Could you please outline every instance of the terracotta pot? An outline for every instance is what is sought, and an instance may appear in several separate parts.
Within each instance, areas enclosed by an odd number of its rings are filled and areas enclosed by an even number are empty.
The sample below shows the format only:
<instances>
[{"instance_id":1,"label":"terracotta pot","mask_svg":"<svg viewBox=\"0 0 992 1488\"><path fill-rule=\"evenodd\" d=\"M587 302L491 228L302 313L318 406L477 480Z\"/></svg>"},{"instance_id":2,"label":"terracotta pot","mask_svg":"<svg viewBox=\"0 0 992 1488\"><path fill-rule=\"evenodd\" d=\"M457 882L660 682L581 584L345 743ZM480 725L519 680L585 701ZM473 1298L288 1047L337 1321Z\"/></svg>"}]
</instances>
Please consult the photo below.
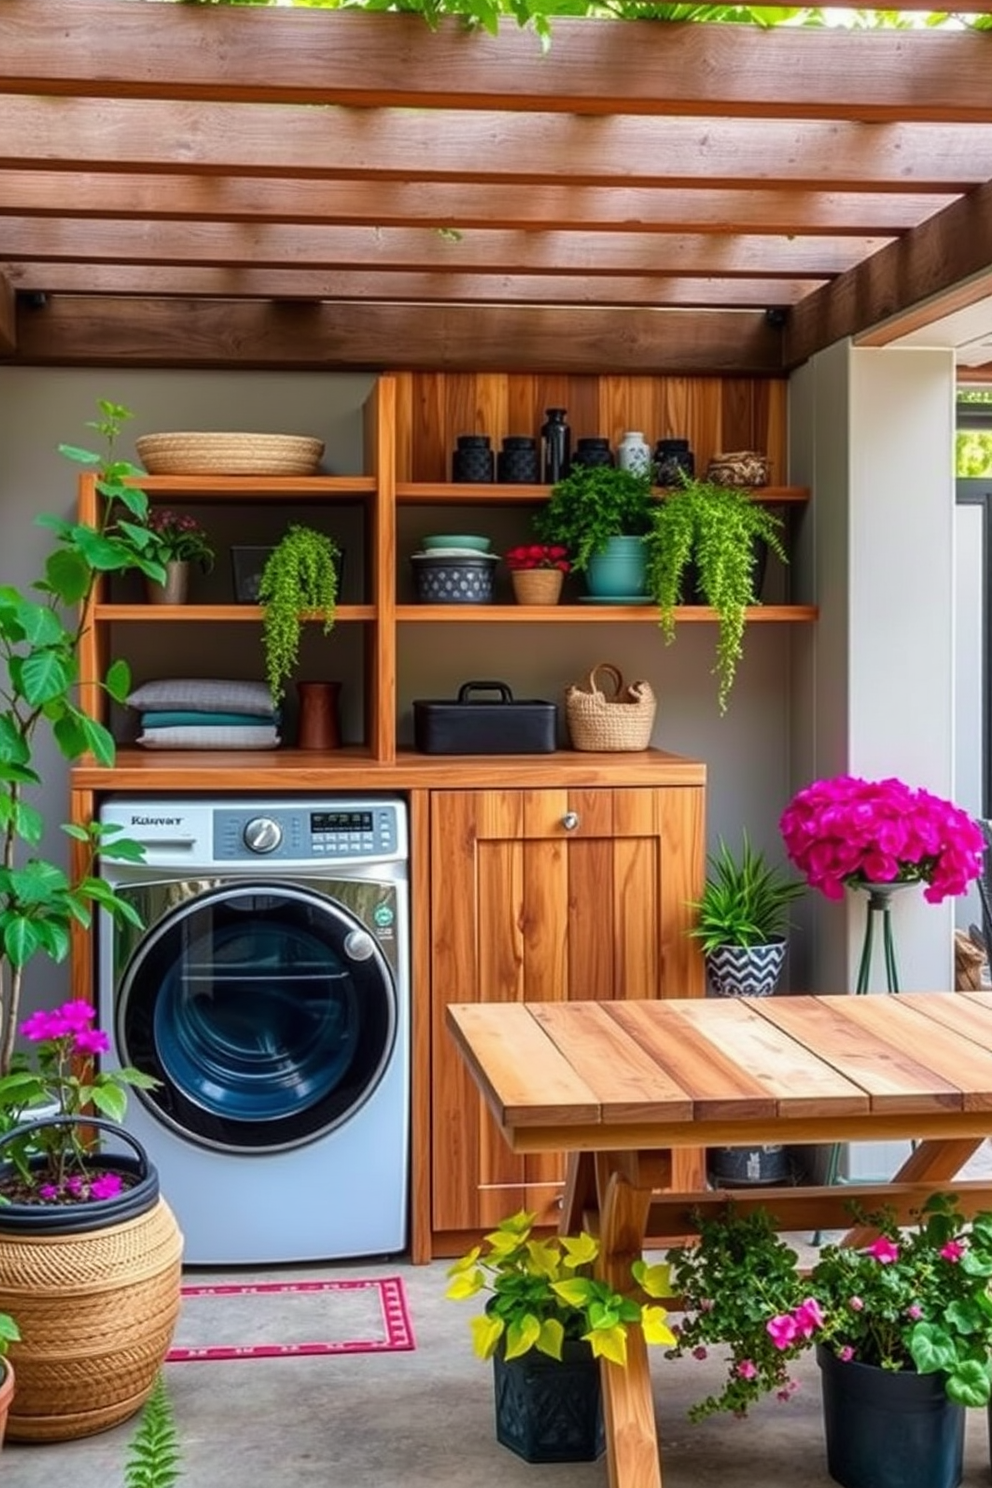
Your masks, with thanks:
<instances>
[{"instance_id":1,"label":"terracotta pot","mask_svg":"<svg viewBox=\"0 0 992 1488\"><path fill-rule=\"evenodd\" d=\"M526 605L552 605L557 603L560 597L564 578L563 571L555 569L512 570L511 577L516 603Z\"/></svg>"},{"instance_id":2,"label":"terracotta pot","mask_svg":"<svg viewBox=\"0 0 992 1488\"><path fill-rule=\"evenodd\" d=\"M338 701L341 685L338 681L311 681L296 683L300 705L298 735L298 748L306 750L332 750L341 746L338 712Z\"/></svg>"},{"instance_id":3,"label":"terracotta pot","mask_svg":"<svg viewBox=\"0 0 992 1488\"><path fill-rule=\"evenodd\" d=\"M14 1394L15 1384L15 1377L13 1367L8 1359L0 1358L0 1445L3 1442L8 1414Z\"/></svg>"}]
</instances>

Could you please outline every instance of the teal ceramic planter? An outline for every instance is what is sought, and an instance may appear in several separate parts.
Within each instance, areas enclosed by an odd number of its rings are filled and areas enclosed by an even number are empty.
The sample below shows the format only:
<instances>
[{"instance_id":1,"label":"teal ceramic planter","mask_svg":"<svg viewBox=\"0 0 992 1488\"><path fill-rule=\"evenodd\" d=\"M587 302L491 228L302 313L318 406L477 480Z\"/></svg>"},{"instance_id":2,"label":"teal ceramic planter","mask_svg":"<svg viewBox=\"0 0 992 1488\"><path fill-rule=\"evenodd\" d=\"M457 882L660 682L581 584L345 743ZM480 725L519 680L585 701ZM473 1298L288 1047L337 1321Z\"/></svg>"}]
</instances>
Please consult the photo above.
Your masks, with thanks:
<instances>
[{"instance_id":1,"label":"teal ceramic planter","mask_svg":"<svg viewBox=\"0 0 992 1488\"><path fill-rule=\"evenodd\" d=\"M624 599L644 595L646 591L646 550L642 538L634 536L619 536L608 540L605 550L591 557L586 570L586 580L589 594L595 597Z\"/></svg>"}]
</instances>

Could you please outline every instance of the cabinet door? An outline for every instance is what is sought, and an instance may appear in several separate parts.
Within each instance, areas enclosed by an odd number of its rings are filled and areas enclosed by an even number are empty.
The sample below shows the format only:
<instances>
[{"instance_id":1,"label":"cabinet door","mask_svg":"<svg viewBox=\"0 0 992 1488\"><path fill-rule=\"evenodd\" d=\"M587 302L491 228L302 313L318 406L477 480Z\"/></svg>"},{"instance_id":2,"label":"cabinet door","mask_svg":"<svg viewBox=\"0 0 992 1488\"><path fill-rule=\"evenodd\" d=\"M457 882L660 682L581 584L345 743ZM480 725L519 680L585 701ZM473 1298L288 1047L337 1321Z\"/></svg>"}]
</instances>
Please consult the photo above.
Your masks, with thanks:
<instances>
[{"instance_id":1,"label":"cabinet door","mask_svg":"<svg viewBox=\"0 0 992 1488\"><path fill-rule=\"evenodd\" d=\"M431 803L432 1065L432 1212L434 1233L489 1227L522 1206L554 1223L563 1179L563 1159L555 1154L515 1156L503 1141L444 1025L447 1002L635 999L704 994L702 958L685 932L692 919L686 902L700 893L704 868L703 787L636 788L629 789L469 791L433 791ZM677 1167L677 1187L689 1175L689 1157Z\"/></svg>"}]
</instances>

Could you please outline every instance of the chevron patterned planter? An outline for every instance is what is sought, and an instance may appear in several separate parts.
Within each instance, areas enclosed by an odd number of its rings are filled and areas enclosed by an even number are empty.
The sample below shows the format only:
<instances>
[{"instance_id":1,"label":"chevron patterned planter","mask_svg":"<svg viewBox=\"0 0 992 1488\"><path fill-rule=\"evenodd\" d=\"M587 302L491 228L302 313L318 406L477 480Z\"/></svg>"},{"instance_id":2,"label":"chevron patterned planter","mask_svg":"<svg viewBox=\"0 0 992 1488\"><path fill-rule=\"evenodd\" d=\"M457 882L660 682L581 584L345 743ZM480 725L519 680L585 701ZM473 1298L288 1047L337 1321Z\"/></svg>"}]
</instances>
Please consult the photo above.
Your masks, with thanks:
<instances>
[{"instance_id":1,"label":"chevron patterned planter","mask_svg":"<svg viewBox=\"0 0 992 1488\"><path fill-rule=\"evenodd\" d=\"M783 967L786 950L785 938L781 938L765 944L748 947L724 945L706 953L705 960L710 983L717 996L768 996L773 993Z\"/></svg>"}]
</instances>

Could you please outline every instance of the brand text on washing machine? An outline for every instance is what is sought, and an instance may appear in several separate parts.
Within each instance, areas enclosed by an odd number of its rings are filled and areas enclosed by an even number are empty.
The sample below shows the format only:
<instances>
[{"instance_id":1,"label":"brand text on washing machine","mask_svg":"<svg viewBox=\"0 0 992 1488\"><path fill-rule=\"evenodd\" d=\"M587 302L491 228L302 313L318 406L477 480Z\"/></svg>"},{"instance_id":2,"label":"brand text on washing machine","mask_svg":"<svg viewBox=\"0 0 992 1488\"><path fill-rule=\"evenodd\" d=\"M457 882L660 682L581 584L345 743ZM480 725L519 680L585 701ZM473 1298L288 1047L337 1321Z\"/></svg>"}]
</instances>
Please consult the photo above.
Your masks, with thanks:
<instances>
[{"instance_id":1,"label":"brand text on washing machine","mask_svg":"<svg viewBox=\"0 0 992 1488\"><path fill-rule=\"evenodd\" d=\"M130 825L135 826L173 826L181 824L182 818L178 816L162 817L156 817L132 815Z\"/></svg>"}]
</instances>

